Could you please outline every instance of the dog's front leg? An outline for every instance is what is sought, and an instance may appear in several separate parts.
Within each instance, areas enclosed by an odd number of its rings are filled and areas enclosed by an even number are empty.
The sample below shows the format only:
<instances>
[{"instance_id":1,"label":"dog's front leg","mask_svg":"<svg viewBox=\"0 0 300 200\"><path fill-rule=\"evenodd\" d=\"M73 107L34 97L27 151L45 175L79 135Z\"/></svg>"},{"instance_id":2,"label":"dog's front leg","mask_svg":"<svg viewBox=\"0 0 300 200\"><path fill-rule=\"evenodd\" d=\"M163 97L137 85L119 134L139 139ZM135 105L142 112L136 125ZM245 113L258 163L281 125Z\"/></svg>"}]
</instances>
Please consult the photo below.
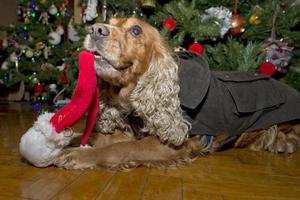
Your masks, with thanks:
<instances>
[{"instance_id":1,"label":"dog's front leg","mask_svg":"<svg viewBox=\"0 0 300 200\"><path fill-rule=\"evenodd\" d=\"M74 148L68 148L62 151L60 155L55 159L54 164L58 167L60 167L68 169L79 169L96 168L97 164L97 160L99 155L97 155L98 150L97 148L87 147L83 148L81 147L78 147Z\"/></svg>"},{"instance_id":2,"label":"dog's front leg","mask_svg":"<svg viewBox=\"0 0 300 200\"><path fill-rule=\"evenodd\" d=\"M102 148L106 147L115 143L125 142L135 140L133 137L131 137L127 134L120 130L116 129L113 134L108 134L96 133L93 140L91 142L94 147L98 148Z\"/></svg>"},{"instance_id":3,"label":"dog's front leg","mask_svg":"<svg viewBox=\"0 0 300 200\"><path fill-rule=\"evenodd\" d=\"M70 169L78 169L93 168L98 167L111 169L116 170L122 170L139 166L143 165L146 166L160 166L174 164L177 160L181 160L189 157L189 152L186 146L183 146L178 148L174 148L168 145L161 143L156 137L153 136L133 141L116 143L103 148L80 148L66 149L56 160L54 164L59 167Z\"/></svg>"}]
</instances>

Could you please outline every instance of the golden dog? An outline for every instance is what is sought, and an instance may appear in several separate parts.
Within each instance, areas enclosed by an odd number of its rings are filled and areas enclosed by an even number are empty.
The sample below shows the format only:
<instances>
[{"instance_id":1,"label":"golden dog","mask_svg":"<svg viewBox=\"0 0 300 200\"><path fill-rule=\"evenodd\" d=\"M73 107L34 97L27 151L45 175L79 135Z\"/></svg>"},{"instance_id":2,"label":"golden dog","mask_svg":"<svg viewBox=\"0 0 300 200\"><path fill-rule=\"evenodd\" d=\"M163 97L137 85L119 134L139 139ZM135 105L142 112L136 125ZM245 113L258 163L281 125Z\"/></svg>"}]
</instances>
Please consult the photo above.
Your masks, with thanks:
<instances>
[{"instance_id":1,"label":"golden dog","mask_svg":"<svg viewBox=\"0 0 300 200\"><path fill-rule=\"evenodd\" d=\"M177 72L178 67L172 56L171 52L164 40L156 29L141 20L134 18L125 19L121 18L112 18L108 24L96 24L90 27L84 43L84 47L95 54L95 66L98 74L102 79L100 95L101 101L99 119L95 128L97 132L92 141L93 146L89 148L67 148L56 160L54 165L70 169L79 169L100 167L119 170L142 166L152 167L167 166L174 166L189 163L201 155L213 152L222 148L227 143L229 136L225 134L216 136L213 142L208 148L207 143L201 141L202 135L189 136L190 124L184 117L178 96L179 89ZM241 134L233 143L234 147L245 147L254 150L267 150L273 152L294 152L300 143L300 127L299 122L291 122Z\"/></svg>"}]
</instances>

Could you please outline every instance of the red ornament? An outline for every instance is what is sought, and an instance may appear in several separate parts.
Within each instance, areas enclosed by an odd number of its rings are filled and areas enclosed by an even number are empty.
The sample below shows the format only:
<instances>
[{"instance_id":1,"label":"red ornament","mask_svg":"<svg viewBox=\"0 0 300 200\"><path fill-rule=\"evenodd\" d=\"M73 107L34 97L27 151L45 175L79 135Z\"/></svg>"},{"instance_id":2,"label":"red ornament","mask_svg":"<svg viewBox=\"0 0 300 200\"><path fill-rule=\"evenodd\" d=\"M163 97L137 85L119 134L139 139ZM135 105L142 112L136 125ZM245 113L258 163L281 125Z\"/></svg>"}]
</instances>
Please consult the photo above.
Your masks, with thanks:
<instances>
[{"instance_id":1,"label":"red ornament","mask_svg":"<svg viewBox=\"0 0 300 200\"><path fill-rule=\"evenodd\" d=\"M274 74L276 71L276 66L270 62L264 62L264 63L260 65L258 69L259 73L265 75L270 76L274 75Z\"/></svg>"},{"instance_id":2,"label":"red ornament","mask_svg":"<svg viewBox=\"0 0 300 200\"><path fill-rule=\"evenodd\" d=\"M68 83L68 79L66 75L64 74L63 73L60 79L62 84L64 85Z\"/></svg>"},{"instance_id":3,"label":"red ornament","mask_svg":"<svg viewBox=\"0 0 300 200\"><path fill-rule=\"evenodd\" d=\"M38 94L45 92L44 91L44 87L39 83L37 83L34 87L34 92Z\"/></svg>"},{"instance_id":4,"label":"red ornament","mask_svg":"<svg viewBox=\"0 0 300 200\"><path fill-rule=\"evenodd\" d=\"M195 42L189 46L188 49L188 50L202 55L203 54L205 49L204 49L203 45L197 42Z\"/></svg>"},{"instance_id":5,"label":"red ornament","mask_svg":"<svg viewBox=\"0 0 300 200\"><path fill-rule=\"evenodd\" d=\"M243 16L236 14L235 13L232 17L232 27L230 31L230 34L233 36L237 36L244 32L245 32L244 23L245 25L245 20Z\"/></svg>"},{"instance_id":6,"label":"red ornament","mask_svg":"<svg viewBox=\"0 0 300 200\"><path fill-rule=\"evenodd\" d=\"M164 27L168 27L170 32L174 31L176 28L176 21L172 18L168 17L170 18L167 18L167 19L163 21L162 26Z\"/></svg>"}]
</instances>

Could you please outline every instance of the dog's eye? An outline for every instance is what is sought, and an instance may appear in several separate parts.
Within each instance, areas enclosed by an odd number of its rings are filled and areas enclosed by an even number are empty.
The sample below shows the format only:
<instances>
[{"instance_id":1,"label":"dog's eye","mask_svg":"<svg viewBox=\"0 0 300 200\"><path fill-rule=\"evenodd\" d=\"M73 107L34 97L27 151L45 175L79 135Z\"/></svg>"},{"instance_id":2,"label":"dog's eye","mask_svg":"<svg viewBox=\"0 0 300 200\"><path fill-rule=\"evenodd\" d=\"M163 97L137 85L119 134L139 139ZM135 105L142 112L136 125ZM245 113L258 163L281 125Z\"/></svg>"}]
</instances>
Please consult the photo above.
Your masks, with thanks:
<instances>
[{"instance_id":1,"label":"dog's eye","mask_svg":"<svg viewBox=\"0 0 300 200\"><path fill-rule=\"evenodd\" d=\"M142 29L138 26L133 26L131 29L131 33L133 36L137 36L141 34L142 33Z\"/></svg>"}]
</instances>

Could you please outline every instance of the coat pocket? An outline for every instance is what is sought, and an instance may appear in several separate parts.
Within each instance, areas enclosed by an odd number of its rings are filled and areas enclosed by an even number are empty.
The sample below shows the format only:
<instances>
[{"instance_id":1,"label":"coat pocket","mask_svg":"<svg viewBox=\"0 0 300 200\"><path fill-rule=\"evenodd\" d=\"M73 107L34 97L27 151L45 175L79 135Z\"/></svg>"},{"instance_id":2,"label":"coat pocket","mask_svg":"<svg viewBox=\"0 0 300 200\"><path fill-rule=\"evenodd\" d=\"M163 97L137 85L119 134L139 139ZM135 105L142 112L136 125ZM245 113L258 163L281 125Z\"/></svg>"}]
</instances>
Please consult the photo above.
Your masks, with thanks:
<instances>
[{"instance_id":1,"label":"coat pocket","mask_svg":"<svg viewBox=\"0 0 300 200\"><path fill-rule=\"evenodd\" d=\"M276 86L276 81L271 78L257 74L248 73L242 72L220 72L215 74L219 80L223 83L228 90L236 106L236 113L239 114L253 113L254 112L266 109L273 109L278 107L285 102L285 97Z\"/></svg>"}]
</instances>

